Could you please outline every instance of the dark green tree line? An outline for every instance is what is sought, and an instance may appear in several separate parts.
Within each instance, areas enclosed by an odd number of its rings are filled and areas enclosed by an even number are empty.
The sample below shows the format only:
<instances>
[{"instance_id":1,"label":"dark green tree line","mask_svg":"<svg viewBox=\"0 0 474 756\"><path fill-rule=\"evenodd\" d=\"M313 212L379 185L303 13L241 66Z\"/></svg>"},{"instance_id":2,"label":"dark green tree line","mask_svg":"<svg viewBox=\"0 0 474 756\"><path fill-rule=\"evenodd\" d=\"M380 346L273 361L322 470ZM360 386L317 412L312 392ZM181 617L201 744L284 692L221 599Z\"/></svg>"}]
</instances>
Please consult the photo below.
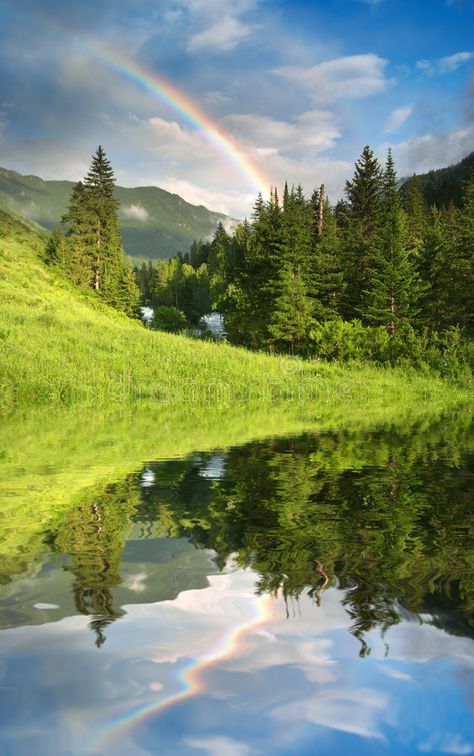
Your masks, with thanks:
<instances>
[{"instance_id":1,"label":"dark green tree line","mask_svg":"<svg viewBox=\"0 0 474 756\"><path fill-rule=\"evenodd\" d=\"M466 184L461 208L427 209L415 176L401 192L391 152L383 168L370 148L366 146L345 189L345 198L333 209L322 186L307 200L301 187L285 187L281 205L275 189L267 202L260 195L255 203L251 220L240 225L231 236L219 229L213 242L195 243L188 258L191 265L208 264L211 306L223 314L229 340L251 348L327 358L353 357L393 363L403 358L411 362L431 361L452 343L460 344L458 328L468 337L472 334L474 203L474 177ZM336 346L339 337L345 341L344 349L327 349L324 344Z\"/></svg>"}]
</instances>

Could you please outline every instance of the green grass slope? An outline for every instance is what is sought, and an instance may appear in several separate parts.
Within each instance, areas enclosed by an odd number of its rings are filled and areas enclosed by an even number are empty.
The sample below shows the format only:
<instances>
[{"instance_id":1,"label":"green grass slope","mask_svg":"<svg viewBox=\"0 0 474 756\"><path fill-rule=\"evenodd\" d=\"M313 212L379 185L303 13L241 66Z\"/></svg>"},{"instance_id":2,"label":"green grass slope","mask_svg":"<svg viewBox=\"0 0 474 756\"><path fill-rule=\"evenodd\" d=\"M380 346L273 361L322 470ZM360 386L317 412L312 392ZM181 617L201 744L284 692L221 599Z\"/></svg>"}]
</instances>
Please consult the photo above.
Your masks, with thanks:
<instances>
[{"instance_id":1,"label":"green grass slope","mask_svg":"<svg viewBox=\"0 0 474 756\"><path fill-rule=\"evenodd\" d=\"M204 207L190 204L177 195L156 187L150 186L134 188L116 187L116 196L120 203L120 218L123 243L127 254L136 259L171 257L179 251L187 252L195 239L206 238L212 234L220 221L227 223L231 220L225 215L213 212ZM73 185L71 181L45 181L35 176L27 176L0 167L0 201L5 207L32 219L48 230L57 225L65 211Z\"/></svg>"},{"instance_id":2,"label":"green grass slope","mask_svg":"<svg viewBox=\"0 0 474 756\"><path fill-rule=\"evenodd\" d=\"M433 377L380 369L370 366L355 368L252 353L242 349L146 330L141 323L132 321L95 300L93 294L79 291L41 263L39 255L45 242L32 225L0 211L0 408L6 411L15 407L36 404L56 405L88 402L97 405L148 399L184 404L236 402L254 400L269 402L293 400L301 403L310 402L322 412L328 409L343 416L349 411L361 410L366 413L423 412L432 407L447 407L464 398L463 392Z\"/></svg>"}]
</instances>

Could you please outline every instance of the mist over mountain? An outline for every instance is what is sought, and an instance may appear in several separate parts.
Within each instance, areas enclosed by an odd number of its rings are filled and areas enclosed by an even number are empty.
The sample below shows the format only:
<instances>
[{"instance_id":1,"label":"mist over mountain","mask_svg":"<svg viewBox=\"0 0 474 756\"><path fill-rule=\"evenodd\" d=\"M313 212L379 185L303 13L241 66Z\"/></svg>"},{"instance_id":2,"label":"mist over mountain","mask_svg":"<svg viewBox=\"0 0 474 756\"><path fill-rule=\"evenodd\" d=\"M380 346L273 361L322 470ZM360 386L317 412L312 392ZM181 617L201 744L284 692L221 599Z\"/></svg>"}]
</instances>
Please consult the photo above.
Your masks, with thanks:
<instances>
[{"instance_id":1,"label":"mist over mountain","mask_svg":"<svg viewBox=\"0 0 474 756\"><path fill-rule=\"evenodd\" d=\"M211 237L220 221L228 228L235 224L234 220L223 214L211 211L204 207L190 204L179 196L154 186L128 188L116 186L116 196L120 203L120 221L123 244L127 254L135 259L166 258L174 255L179 251L187 252L194 240ZM68 181L44 180L37 176L25 175L0 167L0 204L34 221L49 230L58 224L66 209L74 182Z\"/></svg>"}]
</instances>

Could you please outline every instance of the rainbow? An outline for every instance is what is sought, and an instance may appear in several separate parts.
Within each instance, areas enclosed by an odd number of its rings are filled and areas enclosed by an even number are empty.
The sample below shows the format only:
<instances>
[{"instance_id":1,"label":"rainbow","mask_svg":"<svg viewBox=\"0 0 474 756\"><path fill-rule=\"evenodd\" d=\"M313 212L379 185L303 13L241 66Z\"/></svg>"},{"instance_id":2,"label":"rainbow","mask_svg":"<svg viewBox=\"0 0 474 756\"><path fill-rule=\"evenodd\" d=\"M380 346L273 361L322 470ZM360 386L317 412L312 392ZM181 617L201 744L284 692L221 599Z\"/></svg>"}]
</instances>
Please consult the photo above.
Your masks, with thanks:
<instances>
[{"instance_id":1,"label":"rainbow","mask_svg":"<svg viewBox=\"0 0 474 756\"><path fill-rule=\"evenodd\" d=\"M101 727L85 747L81 749L81 753L112 753L116 750L114 746L119 738L138 725L152 718L173 705L204 692L206 688L203 678L204 671L216 664L236 655L246 634L268 620L271 615L270 607L271 601L268 597L260 597L253 595L247 597L246 602L250 607L250 618L224 632L214 647L206 653L187 662L178 672L176 676L181 688L178 692L171 694L159 701L148 703L122 714Z\"/></svg>"},{"instance_id":2,"label":"rainbow","mask_svg":"<svg viewBox=\"0 0 474 756\"><path fill-rule=\"evenodd\" d=\"M32 19L1 0L0 6L6 7L12 14L27 22L36 21L45 29L55 34L60 34L79 46L96 59L105 64L158 99L182 117L187 123L200 132L211 145L241 176L249 187L267 197L271 184L263 171L253 162L250 156L231 135L227 134L215 120L202 109L200 105L161 76L120 52L108 48L97 41L80 34L75 30L46 16L38 11L31 12Z\"/></svg>"}]
</instances>

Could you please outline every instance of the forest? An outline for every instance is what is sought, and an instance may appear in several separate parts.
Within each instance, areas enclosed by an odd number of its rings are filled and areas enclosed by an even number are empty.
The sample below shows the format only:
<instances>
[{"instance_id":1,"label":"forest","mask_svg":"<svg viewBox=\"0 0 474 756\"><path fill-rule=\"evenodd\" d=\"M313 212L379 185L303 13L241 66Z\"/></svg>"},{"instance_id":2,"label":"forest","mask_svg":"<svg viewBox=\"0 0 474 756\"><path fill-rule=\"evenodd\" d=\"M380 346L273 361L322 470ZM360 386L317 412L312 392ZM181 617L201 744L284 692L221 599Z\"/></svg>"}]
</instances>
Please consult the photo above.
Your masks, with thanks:
<instances>
[{"instance_id":1,"label":"forest","mask_svg":"<svg viewBox=\"0 0 474 756\"><path fill-rule=\"evenodd\" d=\"M194 332L204 315L215 310L223 315L227 341L249 349L330 360L368 360L383 364L413 364L451 375L472 369L472 304L474 292L474 175L464 182L459 205L428 206L416 175L401 187L390 149L383 167L368 145L356 162L353 177L346 182L344 198L332 206L323 184L306 197L301 186L285 186L281 198L274 187L268 200L258 195L251 216L229 232L219 223L212 240L194 242L189 252L131 269L122 250L112 168L101 146L96 152L88 175L74 187L63 228L54 230L45 249L45 262L60 269L74 284L93 290L101 299L131 316L138 316L139 299L154 310L152 327L171 332Z\"/></svg>"}]
</instances>

